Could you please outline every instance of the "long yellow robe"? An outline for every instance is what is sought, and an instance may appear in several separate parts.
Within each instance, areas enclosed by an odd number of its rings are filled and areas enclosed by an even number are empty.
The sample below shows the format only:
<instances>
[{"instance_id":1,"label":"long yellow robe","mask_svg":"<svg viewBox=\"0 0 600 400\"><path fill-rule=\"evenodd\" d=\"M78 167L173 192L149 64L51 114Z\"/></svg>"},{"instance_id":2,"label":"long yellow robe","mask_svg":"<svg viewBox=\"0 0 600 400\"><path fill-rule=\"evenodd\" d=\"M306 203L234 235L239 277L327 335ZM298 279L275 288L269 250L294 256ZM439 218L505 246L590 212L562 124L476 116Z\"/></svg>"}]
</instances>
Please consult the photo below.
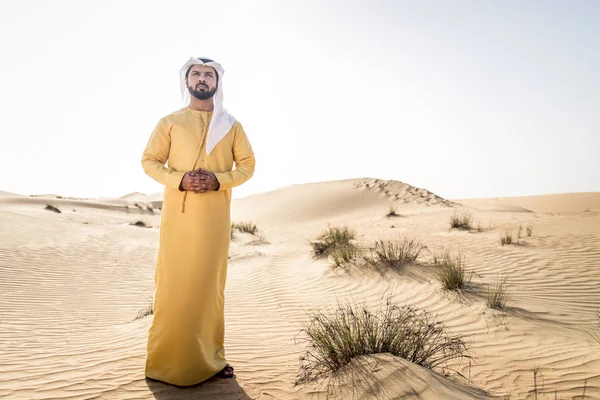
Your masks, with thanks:
<instances>
[{"instance_id":1,"label":"long yellow robe","mask_svg":"<svg viewBox=\"0 0 600 400\"><path fill-rule=\"evenodd\" d=\"M142 166L147 175L164 185L163 203L155 277L153 319L148 332L147 355L145 372L147 377L174 385L185 386L197 384L213 376L226 366L224 343L224 296L230 240L230 206L233 188L247 181L254 174L255 158L251 145L240 123L236 122L227 134L207 156L205 149L206 137L212 112L201 112L185 107L161 119L153 131L142 156ZM218 191L199 193L179 191L179 187L185 172L202 168L215 174L220 184Z\"/></svg>"}]
</instances>

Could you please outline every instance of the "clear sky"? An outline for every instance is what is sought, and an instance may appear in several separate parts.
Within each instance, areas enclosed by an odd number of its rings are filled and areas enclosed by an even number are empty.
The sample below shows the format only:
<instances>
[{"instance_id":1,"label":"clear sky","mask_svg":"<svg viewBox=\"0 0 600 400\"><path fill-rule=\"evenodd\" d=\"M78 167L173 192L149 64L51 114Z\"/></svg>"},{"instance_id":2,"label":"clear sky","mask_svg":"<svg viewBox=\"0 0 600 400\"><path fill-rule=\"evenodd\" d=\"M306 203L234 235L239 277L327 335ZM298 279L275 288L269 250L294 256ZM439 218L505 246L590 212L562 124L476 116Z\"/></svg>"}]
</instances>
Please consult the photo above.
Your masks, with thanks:
<instances>
[{"instance_id":1,"label":"clear sky","mask_svg":"<svg viewBox=\"0 0 600 400\"><path fill-rule=\"evenodd\" d=\"M0 114L2 118L0 134L0 190L25 194L52 193L80 197L121 196L134 191L154 194L163 188L143 173L140 158L153 127L161 117L182 107L177 70L191 56L208 56L224 65L225 107L243 124L257 155L257 169L251 181L233 191L236 198L297 183L365 177L399 180L429 190L445 198L491 197L600 190L600 1L442 1L290 1L212 0L168 1L0 0Z\"/></svg>"}]
</instances>

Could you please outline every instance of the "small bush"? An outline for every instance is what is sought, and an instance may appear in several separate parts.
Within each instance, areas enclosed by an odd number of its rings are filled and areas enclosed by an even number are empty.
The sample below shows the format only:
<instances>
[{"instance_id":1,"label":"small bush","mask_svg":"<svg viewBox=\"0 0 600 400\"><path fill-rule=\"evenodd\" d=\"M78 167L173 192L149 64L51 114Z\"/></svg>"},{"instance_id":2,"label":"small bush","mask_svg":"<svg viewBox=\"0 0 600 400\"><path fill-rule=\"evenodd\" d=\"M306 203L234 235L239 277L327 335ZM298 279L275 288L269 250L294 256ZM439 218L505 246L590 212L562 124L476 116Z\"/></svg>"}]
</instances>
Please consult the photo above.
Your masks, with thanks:
<instances>
[{"instance_id":1,"label":"small bush","mask_svg":"<svg viewBox=\"0 0 600 400\"><path fill-rule=\"evenodd\" d=\"M512 244L513 242L512 234L511 233L507 231L503 236L501 236L500 242L502 246Z\"/></svg>"},{"instance_id":2,"label":"small bush","mask_svg":"<svg viewBox=\"0 0 600 400\"><path fill-rule=\"evenodd\" d=\"M460 253L453 255L450 249L444 249L434 254L433 262L436 268L435 275L438 280L442 285L443 288L449 290L455 290L462 289L466 284L470 283L472 277L472 273L468 276L466 275L465 264L465 257Z\"/></svg>"},{"instance_id":3,"label":"small bush","mask_svg":"<svg viewBox=\"0 0 600 400\"><path fill-rule=\"evenodd\" d=\"M144 318L147 316L153 315L153 309L151 304L148 308L139 311L137 317L134 319L136 320Z\"/></svg>"},{"instance_id":4,"label":"small bush","mask_svg":"<svg viewBox=\"0 0 600 400\"><path fill-rule=\"evenodd\" d=\"M243 222L241 223L232 223L231 228L240 232L249 233L253 235L257 233L258 229L256 225L254 223L250 222Z\"/></svg>"},{"instance_id":5,"label":"small bush","mask_svg":"<svg viewBox=\"0 0 600 400\"><path fill-rule=\"evenodd\" d=\"M459 215L455 212L450 219L450 223L451 229L469 230L473 227L471 225L472 221L472 217L470 212L464 212Z\"/></svg>"},{"instance_id":6,"label":"small bush","mask_svg":"<svg viewBox=\"0 0 600 400\"><path fill-rule=\"evenodd\" d=\"M318 236L315 241L310 243L313 249L314 255L318 257L327 255L336 248L352 246L354 245L350 242L355 239L356 232L344 226L342 227L330 227Z\"/></svg>"},{"instance_id":7,"label":"small bush","mask_svg":"<svg viewBox=\"0 0 600 400\"><path fill-rule=\"evenodd\" d=\"M491 308L501 310L505 309L506 304L509 298L509 295L507 291L505 286L507 281L507 275L501 280L497 281L497 283L492 287L488 287L487 307Z\"/></svg>"},{"instance_id":8,"label":"small bush","mask_svg":"<svg viewBox=\"0 0 600 400\"><path fill-rule=\"evenodd\" d=\"M386 217L390 218L393 217L399 217L399 213L398 215L396 212L395 206L391 205L389 210L387 214L386 213Z\"/></svg>"},{"instance_id":9,"label":"small bush","mask_svg":"<svg viewBox=\"0 0 600 400\"><path fill-rule=\"evenodd\" d=\"M416 261L422 251L426 249L426 246L414 239L409 239L405 237L400 241L388 241L380 240L376 242L374 248L371 249L372 255L367 258L368 263L377 267L392 268L396 268L408 263Z\"/></svg>"},{"instance_id":10,"label":"small bush","mask_svg":"<svg viewBox=\"0 0 600 400\"><path fill-rule=\"evenodd\" d=\"M130 223L130 225L140 227L148 227L143 221L139 220L133 223Z\"/></svg>"},{"instance_id":11,"label":"small bush","mask_svg":"<svg viewBox=\"0 0 600 400\"><path fill-rule=\"evenodd\" d=\"M429 369L433 369L454 358L465 357L467 349L461 337L451 337L446 331L445 327L426 311L418 311L414 308L394 305L388 298L384 308L375 312L362 305L343 304L327 313L319 310L311 313L302 331L306 334L308 345L305 353L300 358L301 364L296 385L311 382L334 373L352 361L354 357L383 353L389 353Z\"/></svg>"},{"instance_id":12,"label":"small bush","mask_svg":"<svg viewBox=\"0 0 600 400\"><path fill-rule=\"evenodd\" d=\"M47 210L52 211L57 213L61 213L61 211L57 208L53 206L48 204L47 206L46 204L45 210Z\"/></svg>"},{"instance_id":13,"label":"small bush","mask_svg":"<svg viewBox=\"0 0 600 400\"><path fill-rule=\"evenodd\" d=\"M335 267L346 267L357 259L358 255L358 250L356 246L350 245L343 246L337 246L330 251L329 255L332 259Z\"/></svg>"}]
</instances>

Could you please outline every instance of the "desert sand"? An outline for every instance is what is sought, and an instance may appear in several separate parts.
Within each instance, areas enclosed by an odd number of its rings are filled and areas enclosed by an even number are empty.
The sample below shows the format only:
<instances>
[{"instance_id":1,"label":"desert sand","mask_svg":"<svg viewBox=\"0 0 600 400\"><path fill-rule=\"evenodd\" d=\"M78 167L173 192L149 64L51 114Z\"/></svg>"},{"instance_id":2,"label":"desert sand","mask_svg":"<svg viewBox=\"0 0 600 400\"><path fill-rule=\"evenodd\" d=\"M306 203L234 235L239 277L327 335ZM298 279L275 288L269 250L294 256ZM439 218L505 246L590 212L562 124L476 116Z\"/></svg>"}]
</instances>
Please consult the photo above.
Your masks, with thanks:
<instances>
[{"instance_id":1,"label":"desert sand","mask_svg":"<svg viewBox=\"0 0 600 400\"><path fill-rule=\"evenodd\" d=\"M160 194L131 193L118 199L69 199L54 195L29 197L0 191L0 399L323 399L328 398L435 399L545 399L600 398L600 345L586 331L596 322L600 302L600 193L573 193L515 198L449 200L405 183L370 178L297 185L233 201L232 221L256 223L258 235L237 232L232 242L226 292L226 355L236 371L236 379L212 380L191 388L177 388L144 379L146 335L152 316L145 316L151 307L155 259L160 218ZM467 336L471 361L453 365L457 373L447 377L385 353L364 360L361 378L294 387L304 347L301 331L309 311L352 298L375 306L388 294L397 303L410 305L435 313L452 334ZM470 286L460 293L444 291L424 262L386 273L330 269L330 260L313 258L310 242L327 227L344 225L358 231L358 242L366 246L378 239L416 238L429 247L451 246L465 253L467 270L474 273ZM504 312L486 307L487 287L507 274L510 299ZM479 231L450 230L449 221L454 212L469 211ZM519 227L532 229L531 237L524 233L518 244L500 246L500 236L509 230L516 234ZM391 205L399 216L387 217ZM49 204L62 212L45 209ZM147 226L131 225L140 220ZM534 394L534 369L537 390Z\"/></svg>"}]
</instances>

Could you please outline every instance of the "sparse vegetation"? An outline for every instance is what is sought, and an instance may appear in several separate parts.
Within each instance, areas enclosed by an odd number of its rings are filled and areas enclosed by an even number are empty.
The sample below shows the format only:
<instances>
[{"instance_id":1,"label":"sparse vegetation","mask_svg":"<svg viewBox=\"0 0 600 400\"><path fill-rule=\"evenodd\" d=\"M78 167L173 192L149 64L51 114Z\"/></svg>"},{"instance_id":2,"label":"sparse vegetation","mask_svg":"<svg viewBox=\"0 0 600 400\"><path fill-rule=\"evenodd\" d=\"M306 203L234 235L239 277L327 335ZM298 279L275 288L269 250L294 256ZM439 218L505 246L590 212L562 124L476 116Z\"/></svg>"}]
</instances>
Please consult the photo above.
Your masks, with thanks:
<instances>
[{"instance_id":1,"label":"sparse vegetation","mask_svg":"<svg viewBox=\"0 0 600 400\"><path fill-rule=\"evenodd\" d=\"M427 247L415 239L409 239L405 237L401 240L397 241L388 241L380 240L376 242L374 247L371 251L371 255L365 259L369 264L379 268L387 269L388 268L397 268L407 263L415 262L423 250Z\"/></svg>"},{"instance_id":2,"label":"sparse vegetation","mask_svg":"<svg viewBox=\"0 0 600 400\"><path fill-rule=\"evenodd\" d=\"M395 217L399 217L400 215L396 213L396 209L394 205L391 205L389 210L387 214L386 215L387 218Z\"/></svg>"},{"instance_id":3,"label":"sparse vegetation","mask_svg":"<svg viewBox=\"0 0 600 400\"><path fill-rule=\"evenodd\" d=\"M442 249L442 250L435 252L433 256L433 262L436 268L435 275L438 280L442 285L443 288L449 290L459 290L466 286L471 281L472 273L467 276L465 268L465 257L459 252L454 255L450 249Z\"/></svg>"},{"instance_id":4,"label":"sparse vegetation","mask_svg":"<svg viewBox=\"0 0 600 400\"><path fill-rule=\"evenodd\" d=\"M56 207L49 204L47 206L46 204L45 210L47 210L52 211L57 213L61 213L61 211Z\"/></svg>"},{"instance_id":5,"label":"sparse vegetation","mask_svg":"<svg viewBox=\"0 0 600 400\"><path fill-rule=\"evenodd\" d=\"M146 223L140 220L137 221L133 223L130 223L130 225L140 227L149 227Z\"/></svg>"},{"instance_id":6,"label":"sparse vegetation","mask_svg":"<svg viewBox=\"0 0 600 400\"><path fill-rule=\"evenodd\" d=\"M135 320L141 319L148 316L153 315L153 309L151 304L148 308L144 309L139 311L137 317L136 316Z\"/></svg>"},{"instance_id":7,"label":"sparse vegetation","mask_svg":"<svg viewBox=\"0 0 600 400\"><path fill-rule=\"evenodd\" d=\"M340 227L330 227L318 236L315 241L311 243L313 250L315 256L319 257L329 255L335 248L356 247L351 241L355 239L356 235L355 231L345 226Z\"/></svg>"},{"instance_id":8,"label":"sparse vegetation","mask_svg":"<svg viewBox=\"0 0 600 400\"><path fill-rule=\"evenodd\" d=\"M351 244L347 245L334 247L329 253L329 255L332 259L335 267L345 267L354 262L357 258L359 254L359 251L357 247Z\"/></svg>"},{"instance_id":9,"label":"sparse vegetation","mask_svg":"<svg viewBox=\"0 0 600 400\"><path fill-rule=\"evenodd\" d=\"M456 212L452 215L450 219L450 223L451 229L470 230L472 227L472 217L471 213L467 211L460 214L456 213Z\"/></svg>"},{"instance_id":10,"label":"sparse vegetation","mask_svg":"<svg viewBox=\"0 0 600 400\"><path fill-rule=\"evenodd\" d=\"M533 389L529 391L527 398L531 398L534 400L540 400L549 398L544 394L549 394L552 392L549 390L544 388L544 381L539 369L536 365L532 370L533 374ZM583 381L582 396L569 397L569 399L586 399L587 383L587 379ZM555 389L553 399L556 400L563 399L558 397L558 393ZM538 389L538 379L541 383L541 387ZM539 393L544 397L537 397Z\"/></svg>"},{"instance_id":11,"label":"sparse vegetation","mask_svg":"<svg viewBox=\"0 0 600 400\"><path fill-rule=\"evenodd\" d=\"M251 222L243 222L241 223L232 223L231 227L232 231L232 235L233 234L233 230L237 230L237 231L245 233L249 233L253 235L255 235L258 231L257 225Z\"/></svg>"},{"instance_id":12,"label":"sparse vegetation","mask_svg":"<svg viewBox=\"0 0 600 400\"><path fill-rule=\"evenodd\" d=\"M505 276L505 277L497 281L493 287L488 286L487 307L500 310L504 310L507 302L509 298L509 294L506 288L506 283L509 276Z\"/></svg>"},{"instance_id":13,"label":"sparse vegetation","mask_svg":"<svg viewBox=\"0 0 600 400\"><path fill-rule=\"evenodd\" d=\"M314 381L334 373L357 357L382 353L389 353L429 369L433 369L443 365L449 360L466 356L467 350L462 337L452 337L446 331L445 327L426 311L419 311L411 307L393 305L388 297L384 308L375 312L363 305L350 304L342 305L326 313L320 310L312 312L303 330L308 343L305 354L300 357L301 364L296 385Z\"/></svg>"},{"instance_id":14,"label":"sparse vegetation","mask_svg":"<svg viewBox=\"0 0 600 400\"><path fill-rule=\"evenodd\" d=\"M506 231L504 235L500 237L500 242L502 246L507 245L509 245L513 243L513 240L512 233L508 231Z\"/></svg>"}]
</instances>

